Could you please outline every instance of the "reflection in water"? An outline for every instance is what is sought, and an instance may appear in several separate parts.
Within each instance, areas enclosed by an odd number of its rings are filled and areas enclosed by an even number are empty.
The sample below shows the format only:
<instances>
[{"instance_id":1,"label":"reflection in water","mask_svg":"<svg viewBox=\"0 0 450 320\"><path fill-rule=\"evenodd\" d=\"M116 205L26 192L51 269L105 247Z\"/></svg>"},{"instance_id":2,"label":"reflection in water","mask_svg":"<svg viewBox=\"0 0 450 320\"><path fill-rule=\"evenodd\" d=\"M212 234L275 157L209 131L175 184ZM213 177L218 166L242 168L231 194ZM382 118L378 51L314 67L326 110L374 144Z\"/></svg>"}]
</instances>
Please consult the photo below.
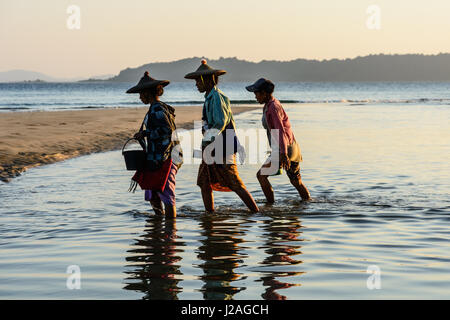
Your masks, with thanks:
<instances>
[{"instance_id":1,"label":"reflection in water","mask_svg":"<svg viewBox=\"0 0 450 320\"><path fill-rule=\"evenodd\" d=\"M297 230L301 228L301 224L296 216L273 216L269 219L264 221L264 238L267 240L262 248L268 255L261 263L270 271L262 270L260 271L266 275L260 278L266 288L265 292L261 295L263 299L272 300L285 300L286 296L279 294L276 290L289 288L295 286L300 286L300 284L286 282L293 279L284 277L293 277L303 274L305 272L292 271L291 266L301 264L302 260L297 260L293 257L302 253L298 250L302 247L298 242L303 240L298 238L301 232ZM278 278L285 278L284 282L276 279ZM299 268L295 266L295 271ZM281 270L288 269L285 271Z\"/></svg>"},{"instance_id":2,"label":"reflection in water","mask_svg":"<svg viewBox=\"0 0 450 320\"><path fill-rule=\"evenodd\" d=\"M200 220L200 224L202 228L202 235L204 238L200 240L202 244L198 250L198 256L203 262L199 266L203 271L203 275L199 278L205 282L200 290L203 294L203 299L224 300L231 300L235 294L245 289L245 287L238 287L233 285L234 281L245 279L241 274L236 273L235 269L241 265L246 254L240 252L243 248L238 245L245 241L240 237L244 236L245 231L241 225L244 221L237 218L214 215L203 215Z\"/></svg>"},{"instance_id":3,"label":"reflection in water","mask_svg":"<svg viewBox=\"0 0 450 320\"><path fill-rule=\"evenodd\" d=\"M182 274L180 270L180 263L181 257L177 255L184 243L177 241L176 231L176 221L155 216L151 216L147 221L145 232L135 243L132 250L126 251L133 254L126 258L127 262L132 262L126 267L133 270L125 272L128 276L125 280L126 285L123 289L138 291L145 293L142 299L163 300L177 299L177 294L182 290L178 285Z\"/></svg>"}]
</instances>

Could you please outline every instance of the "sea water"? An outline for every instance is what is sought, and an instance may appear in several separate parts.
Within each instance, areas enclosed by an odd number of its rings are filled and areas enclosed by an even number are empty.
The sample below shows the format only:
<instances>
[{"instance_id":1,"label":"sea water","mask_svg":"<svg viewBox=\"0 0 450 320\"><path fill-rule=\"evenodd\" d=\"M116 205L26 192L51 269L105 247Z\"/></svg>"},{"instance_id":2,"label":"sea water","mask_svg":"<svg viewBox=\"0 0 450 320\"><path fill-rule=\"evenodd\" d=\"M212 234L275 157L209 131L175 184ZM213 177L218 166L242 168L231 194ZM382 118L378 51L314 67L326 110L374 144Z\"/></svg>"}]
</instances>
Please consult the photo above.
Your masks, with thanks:
<instances>
[{"instance_id":1,"label":"sea water","mask_svg":"<svg viewBox=\"0 0 450 320\"><path fill-rule=\"evenodd\" d=\"M283 103L312 103L316 104L333 103L373 105L378 104L395 104L450 105L450 82L277 82L276 87L276 95ZM126 90L136 83L110 82L47 83L43 82L26 82L24 83L0 83L0 112L19 111L71 110L99 108L133 107L142 106L135 94L125 94ZM175 82L165 88L164 98L165 102L176 106L193 105L202 105L204 100L203 94L198 92L193 81L188 82ZM234 105L251 104L256 104L254 95L244 88L251 83L235 82L220 83L220 87L232 101Z\"/></svg>"},{"instance_id":2,"label":"sea water","mask_svg":"<svg viewBox=\"0 0 450 320\"><path fill-rule=\"evenodd\" d=\"M177 176L177 195L178 217L173 221L155 217L141 190L133 194L127 192L132 172L127 171L120 151L94 154L31 169L10 182L0 184L0 299L345 299L450 299L450 110L448 105L428 103L372 103L361 105L338 103L284 103L303 154L301 175L314 200L303 203L285 175L271 177L276 199L275 205L267 205L256 178L261 163L238 165L240 175L262 211L251 214L234 193L215 193L216 214L205 214L199 189L196 185L198 164L183 164ZM236 126L243 129L261 128L261 109L236 115Z\"/></svg>"}]
</instances>

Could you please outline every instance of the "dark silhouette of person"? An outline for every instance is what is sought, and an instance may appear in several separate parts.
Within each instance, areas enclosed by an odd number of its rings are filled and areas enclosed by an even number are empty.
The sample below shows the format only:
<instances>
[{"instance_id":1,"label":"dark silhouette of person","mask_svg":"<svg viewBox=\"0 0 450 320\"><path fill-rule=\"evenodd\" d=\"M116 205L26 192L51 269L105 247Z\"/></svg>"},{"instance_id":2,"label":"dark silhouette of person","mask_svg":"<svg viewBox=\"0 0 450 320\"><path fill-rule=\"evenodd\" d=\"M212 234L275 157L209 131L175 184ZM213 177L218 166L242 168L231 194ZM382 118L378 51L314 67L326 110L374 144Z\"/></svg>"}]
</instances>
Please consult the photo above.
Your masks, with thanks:
<instances>
[{"instance_id":1,"label":"dark silhouette of person","mask_svg":"<svg viewBox=\"0 0 450 320\"><path fill-rule=\"evenodd\" d=\"M132 270L124 272L128 275L125 279L126 286L123 288L127 290L139 291L144 293L143 299L148 300L177 300L177 294L183 290L177 285L181 280L180 262L181 257L177 255L177 247L183 246L183 243L178 241L176 225L176 220L172 219L165 219L159 216L151 216L147 221L145 232L140 238L136 239L133 249L127 251L130 255L126 258L126 262L133 263L126 266Z\"/></svg>"},{"instance_id":2,"label":"dark silhouette of person","mask_svg":"<svg viewBox=\"0 0 450 320\"><path fill-rule=\"evenodd\" d=\"M270 267L270 271L264 272L267 274L261 277L261 281L266 288L261 297L267 300L286 300L287 297L276 292L281 289L286 289L295 286L300 286L300 284L287 282L291 279L304 273L300 271L283 271L285 266L299 265L303 262L295 257L303 253L299 250L301 247L300 243L303 239L299 239L301 224L296 216L277 216L275 215L264 221L264 235L267 240L264 247L264 251L269 255L260 264ZM284 281L279 280L282 277Z\"/></svg>"},{"instance_id":3,"label":"dark silhouette of person","mask_svg":"<svg viewBox=\"0 0 450 320\"><path fill-rule=\"evenodd\" d=\"M239 244L243 242L244 230L240 223L224 216L220 216L202 215L200 224L202 228L201 235L205 238L201 240L202 244L199 248L198 256L203 262L198 266L203 270L203 274L200 278L205 282L201 289L205 300L232 300L235 294L245 289L245 287L238 287L233 285L234 281L242 279L243 275L235 272L235 268L242 264L244 256L239 253Z\"/></svg>"}]
</instances>

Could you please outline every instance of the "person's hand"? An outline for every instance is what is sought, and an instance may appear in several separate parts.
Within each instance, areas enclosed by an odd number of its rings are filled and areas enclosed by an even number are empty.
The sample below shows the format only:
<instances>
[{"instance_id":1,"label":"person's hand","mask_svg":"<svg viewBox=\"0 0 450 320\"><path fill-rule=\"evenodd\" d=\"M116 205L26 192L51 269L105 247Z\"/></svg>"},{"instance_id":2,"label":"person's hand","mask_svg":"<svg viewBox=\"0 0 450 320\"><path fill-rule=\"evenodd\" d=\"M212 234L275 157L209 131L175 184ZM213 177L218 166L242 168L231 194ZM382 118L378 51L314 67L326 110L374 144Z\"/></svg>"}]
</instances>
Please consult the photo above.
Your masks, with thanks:
<instances>
[{"instance_id":1,"label":"person's hand","mask_svg":"<svg viewBox=\"0 0 450 320\"><path fill-rule=\"evenodd\" d=\"M290 167L290 160L288 156L286 155L288 154L280 154L280 166L286 170L288 170Z\"/></svg>"},{"instance_id":2,"label":"person's hand","mask_svg":"<svg viewBox=\"0 0 450 320\"><path fill-rule=\"evenodd\" d=\"M143 131L138 131L140 132L137 132L134 136L135 139L140 140L144 138L144 134Z\"/></svg>"}]
</instances>

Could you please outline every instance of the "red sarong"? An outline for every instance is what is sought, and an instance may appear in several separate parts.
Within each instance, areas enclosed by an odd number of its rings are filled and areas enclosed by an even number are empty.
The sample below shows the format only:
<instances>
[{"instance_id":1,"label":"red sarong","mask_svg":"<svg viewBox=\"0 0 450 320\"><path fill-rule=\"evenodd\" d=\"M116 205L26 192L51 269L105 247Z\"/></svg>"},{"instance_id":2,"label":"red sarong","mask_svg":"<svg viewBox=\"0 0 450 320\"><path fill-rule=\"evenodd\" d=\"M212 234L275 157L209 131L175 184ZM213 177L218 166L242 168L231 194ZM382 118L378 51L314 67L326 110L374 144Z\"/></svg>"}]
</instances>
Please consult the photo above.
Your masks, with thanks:
<instances>
[{"instance_id":1,"label":"red sarong","mask_svg":"<svg viewBox=\"0 0 450 320\"><path fill-rule=\"evenodd\" d=\"M158 191L162 192L164 189L167 182L172 164L172 159L170 158L163 162L162 167L155 171L151 171L147 169L137 170L132 179L134 181L139 184L142 190L149 190Z\"/></svg>"}]
</instances>

